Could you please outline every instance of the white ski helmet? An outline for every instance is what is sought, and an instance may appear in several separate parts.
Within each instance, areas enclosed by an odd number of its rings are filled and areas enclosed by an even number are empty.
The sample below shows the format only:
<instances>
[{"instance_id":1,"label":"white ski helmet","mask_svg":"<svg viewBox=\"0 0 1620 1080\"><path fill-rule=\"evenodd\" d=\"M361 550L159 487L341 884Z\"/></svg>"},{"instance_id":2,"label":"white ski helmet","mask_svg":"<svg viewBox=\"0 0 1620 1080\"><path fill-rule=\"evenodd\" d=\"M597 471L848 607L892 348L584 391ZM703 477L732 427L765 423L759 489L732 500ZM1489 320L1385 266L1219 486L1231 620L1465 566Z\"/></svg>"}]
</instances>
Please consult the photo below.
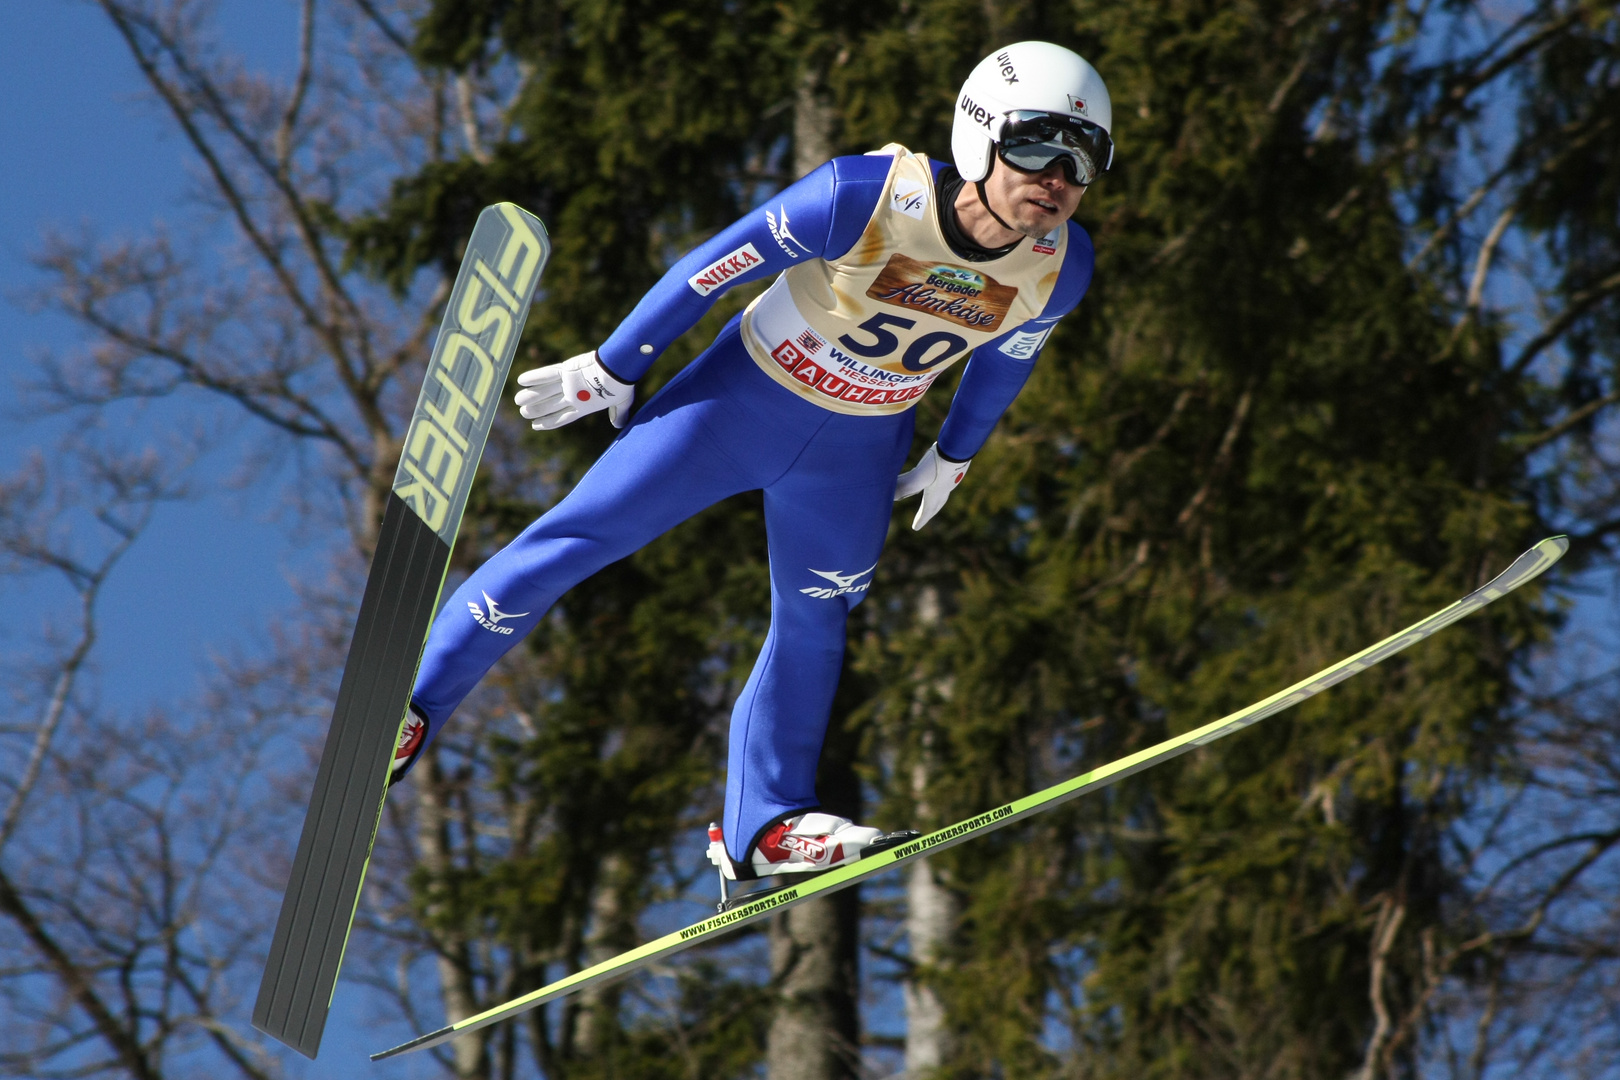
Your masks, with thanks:
<instances>
[{"instance_id":1,"label":"white ski helmet","mask_svg":"<svg viewBox=\"0 0 1620 1080\"><path fill-rule=\"evenodd\" d=\"M952 134L952 151L956 168L965 181L976 184L991 174L993 149L999 145L1004 161L1034 171L1064 159L1078 183L1088 184L1112 164L1111 101L1103 79L1088 62L1071 50L1047 42L1029 41L1009 45L981 61L970 74L959 93Z\"/></svg>"}]
</instances>

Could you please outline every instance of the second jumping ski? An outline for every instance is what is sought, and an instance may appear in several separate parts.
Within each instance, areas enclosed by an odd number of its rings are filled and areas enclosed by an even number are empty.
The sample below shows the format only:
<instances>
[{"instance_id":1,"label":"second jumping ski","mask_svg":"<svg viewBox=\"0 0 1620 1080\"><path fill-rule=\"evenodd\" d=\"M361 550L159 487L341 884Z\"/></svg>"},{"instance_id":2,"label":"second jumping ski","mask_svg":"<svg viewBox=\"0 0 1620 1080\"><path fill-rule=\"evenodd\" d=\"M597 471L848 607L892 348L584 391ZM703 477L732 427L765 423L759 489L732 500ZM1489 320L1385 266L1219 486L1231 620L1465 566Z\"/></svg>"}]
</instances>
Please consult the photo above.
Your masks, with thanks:
<instances>
[{"instance_id":1,"label":"second jumping ski","mask_svg":"<svg viewBox=\"0 0 1620 1080\"><path fill-rule=\"evenodd\" d=\"M735 907L490 1009L371 1056L373 1061L427 1048L512 1017L553 1000L623 978L640 969L815 896L832 894L883 872L912 857L944 849L1046 811L1245 728L1296 705L1411 646L1502 597L1544 573L1568 551L1568 538L1557 536L1540 541L1489 582L1445 608L1380 641L1244 709L1103 766L977 816L749 901L745 896Z\"/></svg>"}]
</instances>

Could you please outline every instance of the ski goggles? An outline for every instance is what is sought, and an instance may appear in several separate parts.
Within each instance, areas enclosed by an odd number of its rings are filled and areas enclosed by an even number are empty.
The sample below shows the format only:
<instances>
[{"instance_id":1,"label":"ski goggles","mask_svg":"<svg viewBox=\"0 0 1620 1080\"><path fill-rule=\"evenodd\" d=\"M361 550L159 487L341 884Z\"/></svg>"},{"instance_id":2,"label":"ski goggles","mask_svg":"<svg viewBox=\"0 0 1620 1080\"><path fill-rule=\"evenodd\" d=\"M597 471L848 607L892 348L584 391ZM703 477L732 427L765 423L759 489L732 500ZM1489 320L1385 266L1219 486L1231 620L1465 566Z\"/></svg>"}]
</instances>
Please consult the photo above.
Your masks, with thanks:
<instances>
[{"instance_id":1,"label":"ski goggles","mask_svg":"<svg viewBox=\"0 0 1620 1080\"><path fill-rule=\"evenodd\" d=\"M1076 117L1041 111L1015 110L1006 113L998 142L998 155L1009 165L1024 172L1040 172L1055 163L1061 163L1070 181L1080 186L1088 186L1111 166L1114 147L1108 132L1092 122Z\"/></svg>"}]
</instances>

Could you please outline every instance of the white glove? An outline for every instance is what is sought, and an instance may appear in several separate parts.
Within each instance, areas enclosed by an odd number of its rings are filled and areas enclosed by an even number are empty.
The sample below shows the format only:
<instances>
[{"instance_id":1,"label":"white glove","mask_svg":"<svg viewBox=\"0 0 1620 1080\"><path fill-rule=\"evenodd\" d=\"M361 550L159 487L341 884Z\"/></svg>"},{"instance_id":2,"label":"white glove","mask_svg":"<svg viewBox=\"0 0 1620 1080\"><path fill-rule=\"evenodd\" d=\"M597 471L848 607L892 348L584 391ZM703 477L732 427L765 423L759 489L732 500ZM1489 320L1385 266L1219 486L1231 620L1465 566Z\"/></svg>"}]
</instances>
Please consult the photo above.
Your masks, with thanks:
<instances>
[{"instance_id":1,"label":"white glove","mask_svg":"<svg viewBox=\"0 0 1620 1080\"><path fill-rule=\"evenodd\" d=\"M608 409L610 421L615 428L622 428L627 419L634 396L634 386L620 381L606 371L593 350L560 363L526 371L518 376L518 385L528 388L517 392L514 399L522 416L531 421L534 430L555 430L585 415Z\"/></svg>"},{"instance_id":2,"label":"white glove","mask_svg":"<svg viewBox=\"0 0 1620 1080\"><path fill-rule=\"evenodd\" d=\"M914 530L921 530L944 506L952 491L962 481L972 461L953 462L940 456L937 443L930 447L916 466L898 478L895 502L921 491L922 500L912 524Z\"/></svg>"}]
</instances>

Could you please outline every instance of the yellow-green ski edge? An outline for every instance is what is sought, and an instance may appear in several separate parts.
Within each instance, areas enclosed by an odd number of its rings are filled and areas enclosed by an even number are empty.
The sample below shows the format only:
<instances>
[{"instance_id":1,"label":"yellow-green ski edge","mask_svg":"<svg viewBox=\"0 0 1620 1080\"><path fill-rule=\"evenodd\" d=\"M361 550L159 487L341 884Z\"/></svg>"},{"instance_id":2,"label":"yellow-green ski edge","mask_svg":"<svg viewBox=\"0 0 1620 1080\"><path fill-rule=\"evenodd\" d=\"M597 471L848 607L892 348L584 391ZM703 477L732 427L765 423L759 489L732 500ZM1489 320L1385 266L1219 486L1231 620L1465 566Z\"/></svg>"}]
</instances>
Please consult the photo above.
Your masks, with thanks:
<instances>
[{"instance_id":1,"label":"yellow-green ski edge","mask_svg":"<svg viewBox=\"0 0 1620 1080\"><path fill-rule=\"evenodd\" d=\"M1558 561L1568 549L1568 538L1560 535L1540 541L1491 581L1450 606L1361 651L1242 710L1071 779L842 868L823 873L660 938L506 1003L371 1056L373 1062L436 1045L559 998L627 975L655 959L686 949L814 896L840 890L916 855L943 849L1049 809L1223 737L1291 707L1411 646L1536 578Z\"/></svg>"}]
</instances>

